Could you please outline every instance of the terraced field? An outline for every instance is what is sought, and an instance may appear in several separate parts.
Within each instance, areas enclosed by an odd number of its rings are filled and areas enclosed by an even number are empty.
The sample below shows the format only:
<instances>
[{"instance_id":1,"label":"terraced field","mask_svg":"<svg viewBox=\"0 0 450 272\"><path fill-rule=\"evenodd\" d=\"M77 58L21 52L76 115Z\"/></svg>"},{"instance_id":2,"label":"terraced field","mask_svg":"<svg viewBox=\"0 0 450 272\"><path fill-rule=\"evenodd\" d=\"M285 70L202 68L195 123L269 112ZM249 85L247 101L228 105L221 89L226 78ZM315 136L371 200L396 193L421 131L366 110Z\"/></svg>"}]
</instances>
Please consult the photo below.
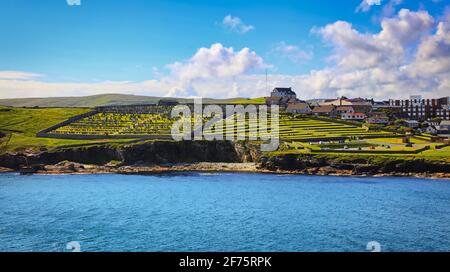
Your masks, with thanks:
<instances>
[{"instance_id":1,"label":"terraced field","mask_svg":"<svg viewBox=\"0 0 450 272\"><path fill-rule=\"evenodd\" d=\"M216 135L227 128L228 121L233 119L232 131L232 135L247 139L251 136L268 136L267 133L278 133L281 139L285 141L313 141L317 139L324 140L342 137L349 138L363 138L368 136L375 137L386 137L393 134L388 132L376 131L368 131L361 127L327 121L317 120L310 118L295 118L285 115L280 115L279 130L270 131L271 119L268 119L268 128L267 132L258 130L257 126L258 120L248 118L243 122L239 123L237 118L231 117L223 122L222 126L215 124L204 134L209 135ZM50 134L58 135L87 135L110 136L152 136L164 138L171 137L171 129L174 123L178 119L171 118L165 114L151 113L145 114L115 113L97 113L97 114L87 117L51 131ZM202 117L202 123L205 124L211 119ZM191 126L194 122L194 118L191 119Z\"/></svg>"},{"instance_id":2,"label":"terraced field","mask_svg":"<svg viewBox=\"0 0 450 272\"><path fill-rule=\"evenodd\" d=\"M61 127L49 132L49 134L56 135L67 135L112 136L134 136L138 137L145 136L151 136L165 138L171 138L171 129L174 123L180 119L172 118L165 114L150 113L146 114L116 113L103 113L101 112L94 115L86 117L82 119ZM198 117L194 117L190 121L192 125ZM204 118L202 122L206 122L208 119Z\"/></svg>"},{"instance_id":3,"label":"terraced field","mask_svg":"<svg viewBox=\"0 0 450 272\"><path fill-rule=\"evenodd\" d=\"M282 117L280 123L280 139L288 141L311 141L317 139L323 139L323 140L342 137L356 138L372 137L386 137L393 134L389 132L377 131L368 131L364 128L345 124L312 119L310 118L294 119Z\"/></svg>"},{"instance_id":4,"label":"terraced field","mask_svg":"<svg viewBox=\"0 0 450 272\"><path fill-rule=\"evenodd\" d=\"M51 134L91 135L148 135L158 135L165 136L170 135L170 129L174 121L173 119L166 118L158 114L131 114L109 113L98 113L98 114L84 118L78 121L73 122L66 126L61 127L51 132Z\"/></svg>"}]
</instances>

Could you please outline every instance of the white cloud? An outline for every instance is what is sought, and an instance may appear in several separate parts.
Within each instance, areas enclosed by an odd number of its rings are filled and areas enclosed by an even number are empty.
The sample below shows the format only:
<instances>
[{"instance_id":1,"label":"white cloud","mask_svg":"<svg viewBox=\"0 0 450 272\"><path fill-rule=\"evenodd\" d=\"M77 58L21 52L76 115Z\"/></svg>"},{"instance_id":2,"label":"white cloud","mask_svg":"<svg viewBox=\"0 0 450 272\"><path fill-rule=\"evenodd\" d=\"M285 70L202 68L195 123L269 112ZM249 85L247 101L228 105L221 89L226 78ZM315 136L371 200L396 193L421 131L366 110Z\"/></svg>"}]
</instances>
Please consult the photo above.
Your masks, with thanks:
<instances>
[{"instance_id":1,"label":"white cloud","mask_svg":"<svg viewBox=\"0 0 450 272\"><path fill-rule=\"evenodd\" d=\"M334 51L332 58L337 62L338 66L351 69L358 68L367 68L376 67L382 65L393 65L401 63L404 59L405 49L416 42L430 30L434 22L433 18L425 11L412 12L406 9L403 9L399 12L397 17L384 19L381 23L382 30L378 34L362 33L354 29L351 23L343 21L338 21L319 29L315 29L314 32L318 33L333 47Z\"/></svg>"},{"instance_id":2,"label":"white cloud","mask_svg":"<svg viewBox=\"0 0 450 272\"><path fill-rule=\"evenodd\" d=\"M446 77L450 78L450 58L449 25L445 22L439 22L437 31L434 35L430 34L431 29L435 26L433 17L425 11L413 12L403 8L394 18L386 18L381 21L381 31L377 33L362 33L353 28L351 24L342 20L313 31L323 37L326 42L332 46L334 52L330 59L336 64L320 75L320 81L327 83L321 87L323 93L332 93L338 95L375 97L373 98L405 97L414 93L421 93L428 97L443 96L449 93ZM307 80L318 81L311 77Z\"/></svg>"},{"instance_id":3,"label":"white cloud","mask_svg":"<svg viewBox=\"0 0 450 272\"><path fill-rule=\"evenodd\" d=\"M231 31L239 33L244 34L255 29L256 28L252 25L248 25L243 23L243 22L239 17L235 17L231 15L226 15L228 16L225 16L222 22L222 25L227 29Z\"/></svg>"},{"instance_id":4,"label":"white cloud","mask_svg":"<svg viewBox=\"0 0 450 272\"><path fill-rule=\"evenodd\" d=\"M407 66L409 72L416 76L426 76L438 74L447 73L450 71L450 13L443 21L439 22L436 32L434 34L423 39L418 48L415 61L408 67Z\"/></svg>"},{"instance_id":5,"label":"white cloud","mask_svg":"<svg viewBox=\"0 0 450 272\"><path fill-rule=\"evenodd\" d=\"M0 71L0 79L17 79L24 80L42 76L43 75L38 74L25 72L17 71Z\"/></svg>"},{"instance_id":6,"label":"white cloud","mask_svg":"<svg viewBox=\"0 0 450 272\"><path fill-rule=\"evenodd\" d=\"M395 14L397 6L398 6L403 3L404 0L391 0L383 7L382 12L382 17L389 17Z\"/></svg>"},{"instance_id":7,"label":"white cloud","mask_svg":"<svg viewBox=\"0 0 450 272\"><path fill-rule=\"evenodd\" d=\"M381 0L362 0L362 1L358 7L356 8L356 12L365 12L369 11L372 6L376 5L380 6L381 4Z\"/></svg>"},{"instance_id":8,"label":"white cloud","mask_svg":"<svg viewBox=\"0 0 450 272\"><path fill-rule=\"evenodd\" d=\"M300 63L303 61L312 59L313 55L312 51L306 51L299 48L298 46L294 45L287 44L286 42L282 41L275 46L275 47L273 51L277 53L281 54L281 56L290 60L295 63Z\"/></svg>"},{"instance_id":9,"label":"white cloud","mask_svg":"<svg viewBox=\"0 0 450 272\"><path fill-rule=\"evenodd\" d=\"M81 0L66 0L67 4L70 6L80 6L81 4Z\"/></svg>"},{"instance_id":10,"label":"white cloud","mask_svg":"<svg viewBox=\"0 0 450 272\"><path fill-rule=\"evenodd\" d=\"M179 85L171 91L170 95L185 95L196 91L192 89L192 85L195 81L202 80L208 80L230 78L246 74L253 71L267 67L262 58L248 48L244 48L236 53L233 48L225 48L221 43L217 43L208 48L200 48L192 58L184 62L177 62L167 66L171 71L171 77L178 81Z\"/></svg>"}]
</instances>

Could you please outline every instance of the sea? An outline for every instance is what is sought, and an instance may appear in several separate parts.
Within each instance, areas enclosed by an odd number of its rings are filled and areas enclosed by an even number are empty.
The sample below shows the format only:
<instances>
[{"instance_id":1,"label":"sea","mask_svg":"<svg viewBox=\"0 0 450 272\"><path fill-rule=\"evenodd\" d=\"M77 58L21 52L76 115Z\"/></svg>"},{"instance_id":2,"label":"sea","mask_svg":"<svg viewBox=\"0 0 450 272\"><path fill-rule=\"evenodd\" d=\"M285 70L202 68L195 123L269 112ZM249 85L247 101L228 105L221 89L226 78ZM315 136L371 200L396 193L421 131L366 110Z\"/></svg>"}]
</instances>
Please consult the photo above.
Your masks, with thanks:
<instances>
[{"instance_id":1,"label":"sea","mask_svg":"<svg viewBox=\"0 0 450 272\"><path fill-rule=\"evenodd\" d=\"M41 175L23 176L16 174L0 174L0 251L27 252L59 252L72 251L95 252L273 252L364 252L371 251L394 252L429 252L450 251L450 180L389 177L344 177L289 175L246 173L200 173L190 172L153 175L118 175L114 174L84 175Z\"/></svg>"}]
</instances>

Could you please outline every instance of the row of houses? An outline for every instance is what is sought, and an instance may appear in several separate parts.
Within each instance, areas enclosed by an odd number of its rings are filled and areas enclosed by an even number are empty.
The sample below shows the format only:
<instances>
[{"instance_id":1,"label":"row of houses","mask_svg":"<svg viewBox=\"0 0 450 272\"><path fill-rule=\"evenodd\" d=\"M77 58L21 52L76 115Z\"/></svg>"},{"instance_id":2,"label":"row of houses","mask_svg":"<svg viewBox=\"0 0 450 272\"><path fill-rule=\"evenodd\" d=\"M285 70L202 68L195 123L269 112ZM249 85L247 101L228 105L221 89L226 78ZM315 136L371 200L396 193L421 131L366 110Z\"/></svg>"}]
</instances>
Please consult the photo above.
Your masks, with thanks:
<instances>
[{"instance_id":1,"label":"row of houses","mask_svg":"<svg viewBox=\"0 0 450 272\"><path fill-rule=\"evenodd\" d=\"M359 98L357 99L348 99L344 97L332 100L325 100L314 104L299 100L292 88L275 88L272 92L270 97L266 98L267 105L277 105L279 106L288 113L297 114L309 114L317 116L325 116L334 118L339 117L344 120L354 120L361 121L365 120L369 123L378 124L386 124L389 122L389 118L382 112L372 112L372 105L373 101Z\"/></svg>"},{"instance_id":2,"label":"row of houses","mask_svg":"<svg viewBox=\"0 0 450 272\"><path fill-rule=\"evenodd\" d=\"M367 118L370 123L387 123L387 117L382 112L388 111L392 113L392 117L399 119L406 119L422 121L428 120L434 118L439 118L443 120L450 120L450 97L446 97L435 99L424 99L420 96L411 96L410 99L404 100L374 101L373 99L357 98L350 99L345 97L334 99L318 99L307 102L299 100L295 92L290 88L275 88L272 92L270 97L266 98L267 105L279 105L282 110L291 113L305 114L326 115L332 117L340 117L347 120L362 120Z\"/></svg>"}]
</instances>

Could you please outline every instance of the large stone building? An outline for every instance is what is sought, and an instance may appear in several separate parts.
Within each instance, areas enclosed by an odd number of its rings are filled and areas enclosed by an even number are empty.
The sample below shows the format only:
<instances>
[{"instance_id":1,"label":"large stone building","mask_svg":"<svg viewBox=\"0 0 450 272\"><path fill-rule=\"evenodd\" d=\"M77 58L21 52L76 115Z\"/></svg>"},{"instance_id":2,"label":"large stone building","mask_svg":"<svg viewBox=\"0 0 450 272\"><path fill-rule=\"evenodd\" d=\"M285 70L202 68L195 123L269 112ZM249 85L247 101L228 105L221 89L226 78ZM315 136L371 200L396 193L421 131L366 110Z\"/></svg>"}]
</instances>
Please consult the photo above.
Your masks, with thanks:
<instances>
[{"instance_id":1,"label":"large stone building","mask_svg":"<svg viewBox=\"0 0 450 272\"><path fill-rule=\"evenodd\" d=\"M288 104L293 103L298 103L296 92L292 91L292 88L276 88L271 92L271 96L266 98L266 104L270 106L271 105L279 105L281 109L285 110L288 106Z\"/></svg>"},{"instance_id":2,"label":"large stone building","mask_svg":"<svg viewBox=\"0 0 450 272\"><path fill-rule=\"evenodd\" d=\"M295 100L297 99L297 95L296 94L292 89L293 88L282 88L276 87L271 93L271 97L280 97L287 98Z\"/></svg>"},{"instance_id":3,"label":"large stone building","mask_svg":"<svg viewBox=\"0 0 450 272\"><path fill-rule=\"evenodd\" d=\"M411 96L410 99L404 100L389 100L390 106L395 107L399 107L403 113L406 113L411 119L420 120L426 120L432 118L441 118L446 120L450 120L450 97L445 97L437 99L424 99L420 96Z\"/></svg>"}]
</instances>

